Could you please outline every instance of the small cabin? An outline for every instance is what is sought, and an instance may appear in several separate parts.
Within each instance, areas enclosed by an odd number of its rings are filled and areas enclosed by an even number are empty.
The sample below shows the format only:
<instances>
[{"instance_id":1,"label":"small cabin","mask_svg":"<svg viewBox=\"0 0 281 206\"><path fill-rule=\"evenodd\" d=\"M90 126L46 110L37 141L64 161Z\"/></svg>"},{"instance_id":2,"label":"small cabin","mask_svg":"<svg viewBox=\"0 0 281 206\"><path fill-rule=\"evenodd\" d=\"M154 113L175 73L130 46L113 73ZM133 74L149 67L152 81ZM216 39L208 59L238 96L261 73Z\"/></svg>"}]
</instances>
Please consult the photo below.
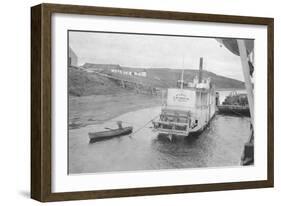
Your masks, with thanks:
<instances>
[{"instance_id":1,"label":"small cabin","mask_svg":"<svg viewBox=\"0 0 281 206\"><path fill-rule=\"evenodd\" d=\"M118 68L111 69L111 72L114 73L122 74L122 69L120 67Z\"/></svg>"},{"instance_id":2,"label":"small cabin","mask_svg":"<svg viewBox=\"0 0 281 206\"><path fill-rule=\"evenodd\" d=\"M147 76L147 72L144 70L140 70L142 71L135 71L134 70L133 75L137 76L146 77Z\"/></svg>"},{"instance_id":3,"label":"small cabin","mask_svg":"<svg viewBox=\"0 0 281 206\"><path fill-rule=\"evenodd\" d=\"M133 76L146 77L147 75L147 73L145 69L136 69L132 68L128 69L124 67L121 67L112 69L111 70L112 73L120 74L128 76Z\"/></svg>"}]
</instances>

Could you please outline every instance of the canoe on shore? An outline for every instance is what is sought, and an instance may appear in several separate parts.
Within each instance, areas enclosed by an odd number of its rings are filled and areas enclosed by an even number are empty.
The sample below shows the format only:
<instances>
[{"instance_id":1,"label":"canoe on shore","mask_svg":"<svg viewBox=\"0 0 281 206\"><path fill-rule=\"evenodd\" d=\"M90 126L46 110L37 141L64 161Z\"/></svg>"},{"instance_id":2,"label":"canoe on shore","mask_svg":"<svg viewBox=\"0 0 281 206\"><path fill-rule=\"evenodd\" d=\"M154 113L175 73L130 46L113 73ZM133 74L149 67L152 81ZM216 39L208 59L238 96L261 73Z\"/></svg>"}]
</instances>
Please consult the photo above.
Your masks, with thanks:
<instances>
[{"instance_id":1,"label":"canoe on shore","mask_svg":"<svg viewBox=\"0 0 281 206\"><path fill-rule=\"evenodd\" d=\"M121 136L126 135L132 133L133 127L123 127L125 128L112 129L108 131L96 132L92 132L88 133L90 141L90 143L103 140L110 139L112 138Z\"/></svg>"}]
</instances>

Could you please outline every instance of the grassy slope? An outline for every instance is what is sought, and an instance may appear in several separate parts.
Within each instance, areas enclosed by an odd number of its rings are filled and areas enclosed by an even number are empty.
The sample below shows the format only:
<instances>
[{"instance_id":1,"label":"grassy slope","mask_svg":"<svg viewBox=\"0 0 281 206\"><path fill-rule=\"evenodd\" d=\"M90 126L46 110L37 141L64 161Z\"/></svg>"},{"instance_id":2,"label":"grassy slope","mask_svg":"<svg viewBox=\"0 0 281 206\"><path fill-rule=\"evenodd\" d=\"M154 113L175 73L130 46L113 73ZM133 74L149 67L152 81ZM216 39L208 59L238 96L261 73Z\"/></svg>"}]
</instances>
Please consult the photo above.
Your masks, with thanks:
<instances>
[{"instance_id":1,"label":"grassy slope","mask_svg":"<svg viewBox=\"0 0 281 206\"><path fill-rule=\"evenodd\" d=\"M125 90L118 86L116 82L112 81L107 78L99 76L94 75L90 75L83 71L71 67L69 68L68 81L69 95L74 96L82 96L95 95L104 94L102 95L119 93L123 91Z\"/></svg>"},{"instance_id":2,"label":"grassy slope","mask_svg":"<svg viewBox=\"0 0 281 206\"><path fill-rule=\"evenodd\" d=\"M164 81L169 85L174 87L178 79L180 79L182 70L169 69L165 68L157 68L155 69L149 69L147 70L148 74L148 77L152 77L152 76L160 79ZM244 83L240 81L222 76L217 75L211 72L205 71L203 71L203 78L207 78L210 77L215 84L217 88L234 88L241 89L245 88ZM188 82L189 82L193 81L194 77L199 75L198 74L198 70L185 70L184 75L184 80Z\"/></svg>"},{"instance_id":3,"label":"grassy slope","mask_svg":"<svg viewBox=\"0 0 281 206\"><path fill-rule=\"evenodd\" d=\"M72 96L104 95L111 94L121 93L126 92L126 89L122 89L117 83L107 78L88 73L71 67L69 69L68 82L69 94ZM171 87L175 87L177 81L181 75L181 70L172 69L164 68L152 68L147 70L147 78L143 78L142 82L148 85L152 85L155 87L165 87L163 88ZM203 77L206 78L210 77L215 84L217 88L229 88L244 89L244 83L240 81L233 79L217 75L211 72L203 71ZM195 76L198 75L198 70L185 70L184 75L184 80L188 82L192 81ZM107 65L103 65L102 68L105 71L109 70L112 66L111 64L107 69ZM128 70L134 70L134 68L125 67Z\"/></svg>"},{"instance_id":4,"label":"grassy slope","mask_svg":"<svg viewBox=\"0 0 281 206\"><path fill-rule=\"evenodd\" d=\"M87 63L83 65L83 67L88 68L95 68L95 69L99 68L104 70L107 71L113 68L117 69L120 68L125 68L126 70L130 70L134 71L134 69L147 69L148 77L149 78L157 80L159 79L167 86L175 86L177 81L180 77L182 70L165 68L142 68L124 67L119 65L107 64L95 64ZM206 78L211 77L217 88L231 88L244 89L245 87L243 82L230 78L224 77L208 71L203 71L203 77ZM189 82L192 81L195 76L198 75L198 70L186 69L184 73L184 75L185 81Z\"/></svg>"}]
</instances>

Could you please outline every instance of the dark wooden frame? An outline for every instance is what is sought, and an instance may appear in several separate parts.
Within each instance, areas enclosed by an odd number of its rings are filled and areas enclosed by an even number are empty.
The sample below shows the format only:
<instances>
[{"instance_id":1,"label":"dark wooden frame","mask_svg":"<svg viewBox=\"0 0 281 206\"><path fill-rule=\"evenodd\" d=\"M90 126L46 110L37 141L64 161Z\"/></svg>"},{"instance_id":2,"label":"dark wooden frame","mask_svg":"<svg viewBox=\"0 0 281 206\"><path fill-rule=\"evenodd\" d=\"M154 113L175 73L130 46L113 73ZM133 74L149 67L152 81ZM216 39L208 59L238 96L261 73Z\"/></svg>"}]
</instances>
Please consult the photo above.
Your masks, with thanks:
<instances>
[{"instance_id":1,"label":"dark wooden frame","mask_svg":"<svg viewBox=\"0 0 281 206\"><path fill-rule=\"evenodd\" d=\"M274 181L274 81L273 60L274 32L274 20L270 18L252 17L191 13L128 9L99 7L68 5L48 4L41 4L31 8L31 197L42 202L53 201L74 200L100 198L118 197L148 195L212 191L242 189L273 187ZM117 16L122 17L153 18L158 19L181 20L208 22L237 23L241 24L262 25L267 26L268 42L268 62L267 66L268 84L268 126L267 139L268 143L267 152L267 180L261 181L253 181L196 185L170 186L143 188L90 191L58 193L52 193L51 188L51 121L52 117L51 112L51 18L52 13L61 13L85 15Z\"/></svg>"}]
</instances>

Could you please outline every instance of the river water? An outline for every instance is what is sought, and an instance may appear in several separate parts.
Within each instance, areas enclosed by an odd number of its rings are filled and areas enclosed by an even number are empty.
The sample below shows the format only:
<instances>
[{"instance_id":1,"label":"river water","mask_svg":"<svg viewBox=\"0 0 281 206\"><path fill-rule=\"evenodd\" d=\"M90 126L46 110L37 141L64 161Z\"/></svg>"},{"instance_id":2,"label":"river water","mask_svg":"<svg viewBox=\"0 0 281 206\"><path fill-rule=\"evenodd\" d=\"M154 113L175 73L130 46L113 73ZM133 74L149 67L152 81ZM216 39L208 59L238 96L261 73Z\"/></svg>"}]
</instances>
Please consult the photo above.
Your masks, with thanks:
<instances>
[{"instance_id":1,"label":"river water","mask_svg":"<svg viewBox=\"0 0 281 206\"><path fill-rule=\"evenodd\" d=\"M217 115L215 116L206 130L197 137L189 138L174 138L171 143L166 137L160 137L152 131L152 124L150 123L134 134L115 138L89 144L88 132L101 131L106 127L111 128L117 128L116 121L120 120L124 122L123 126L132 125L135 131L136 131L160 113L160 107L149 108L127 113L113 119L103 124L97 125L91 125L77 129L69 130L69 154L69 174L124 171L151 170L182 168L217 167L239 166L244 144L248 139L250 132L249 127L250 123L250 119L245 117L237 117Z\"/></svg>"}]
</instances>

